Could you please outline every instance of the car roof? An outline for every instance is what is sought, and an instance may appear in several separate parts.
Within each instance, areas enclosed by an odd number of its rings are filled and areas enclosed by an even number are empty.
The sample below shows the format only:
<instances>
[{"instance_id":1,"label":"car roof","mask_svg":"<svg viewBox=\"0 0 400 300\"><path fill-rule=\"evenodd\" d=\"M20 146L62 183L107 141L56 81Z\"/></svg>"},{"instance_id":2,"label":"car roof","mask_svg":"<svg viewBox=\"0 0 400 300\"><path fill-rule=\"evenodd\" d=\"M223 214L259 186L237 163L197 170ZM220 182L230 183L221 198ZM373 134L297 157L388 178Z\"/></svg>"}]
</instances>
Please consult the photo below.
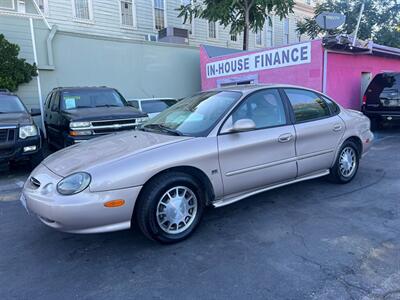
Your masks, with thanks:
<instances>
[{"instance_id":1,"label":"car roof","mask_svg":"<svg viewBox=\"0 0 400 300\"><path fill-rule=\"evenodd\" d=\"M285 84L244 84L246 85L229 86L212 89L212 91L234 91L241 92L246 94L259 90L267 88L295 88L313 91L318 93L322 93L321 92L305 87L293 85Z\"/></svg>"},{"instance_id":2,"label":"car roof","mask_svg":"<svg viewBox=\"0 0 400 300\"><path fill-rule=\"evenodd\" d=\"M53 88L52 92L53 91L58 91L75 90L93 90L97 89L108 90L114 90L114 88L103 86L96 87L96 86L91 87L88 86L84 87L59 87Z\"/></svg>"}]
</instances>

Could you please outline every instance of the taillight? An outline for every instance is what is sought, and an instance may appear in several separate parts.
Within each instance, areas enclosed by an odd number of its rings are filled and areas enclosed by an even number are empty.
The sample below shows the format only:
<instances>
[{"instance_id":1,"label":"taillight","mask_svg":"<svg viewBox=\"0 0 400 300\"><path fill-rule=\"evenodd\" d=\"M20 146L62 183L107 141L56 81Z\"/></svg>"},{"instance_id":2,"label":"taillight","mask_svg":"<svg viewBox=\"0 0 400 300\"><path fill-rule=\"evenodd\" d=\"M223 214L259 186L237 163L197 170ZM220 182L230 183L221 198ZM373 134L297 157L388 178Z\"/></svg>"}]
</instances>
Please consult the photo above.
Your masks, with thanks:
<instances>
[{"instance_id":1,"label":"taillight","mask_svg":"<svg viewBox=\"0 0 400 300\"><path fill-rule=\"evenodd\" d=\"M363 104L365 105L366 103L367 97L365 94L362 99Z\"/></svg>"}]
</instances>

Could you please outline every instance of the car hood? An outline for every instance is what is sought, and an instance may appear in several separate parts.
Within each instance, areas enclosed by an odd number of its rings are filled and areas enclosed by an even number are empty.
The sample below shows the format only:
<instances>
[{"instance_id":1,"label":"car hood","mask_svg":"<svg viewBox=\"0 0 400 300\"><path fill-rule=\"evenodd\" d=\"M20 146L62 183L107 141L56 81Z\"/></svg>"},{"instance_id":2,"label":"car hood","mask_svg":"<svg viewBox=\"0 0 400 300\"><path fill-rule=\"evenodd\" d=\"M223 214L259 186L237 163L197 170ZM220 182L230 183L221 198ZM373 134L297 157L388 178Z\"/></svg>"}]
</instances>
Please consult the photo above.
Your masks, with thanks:
<instances>
[{"instance_id":1,"label":"car hood","mask_svg":"<svg viewBox=\"0 0 400 300\"><path fill-rule=\"evenodd\" d=\"M29 114L25 113L2 113L4 114L0 114L0 126L10 126L27 125L32 124L31 116Z\"/></svg>"},{"instance_id":2,"label":"car hood","mask_svg":"<svg viewBox=\"0 0 400 300\"><path fill-rule=\"evenodd\" d=\"M74 121L85 121L106 120L110 120L123 119L145 117L146 114L132 107L126 106L128 107L107 107L85 108L75 109L63 111L63 113L69 120Z\"/></svg>"},{"instance_id":3,"label":"car hood","mask_svg":"<svg viewBox=\"0 0 400 300\"><path fill-rule=\"evenodd\" d=\"M187 137L167 135L133 130L117 133L97 138L77 144L59 151L51 155L43 161L44 165L56 174L63 177L78 171L84 171L101 164L122 159L129 156L166 145L183 141L192 138Z\"/></svg>"}]
</instances>

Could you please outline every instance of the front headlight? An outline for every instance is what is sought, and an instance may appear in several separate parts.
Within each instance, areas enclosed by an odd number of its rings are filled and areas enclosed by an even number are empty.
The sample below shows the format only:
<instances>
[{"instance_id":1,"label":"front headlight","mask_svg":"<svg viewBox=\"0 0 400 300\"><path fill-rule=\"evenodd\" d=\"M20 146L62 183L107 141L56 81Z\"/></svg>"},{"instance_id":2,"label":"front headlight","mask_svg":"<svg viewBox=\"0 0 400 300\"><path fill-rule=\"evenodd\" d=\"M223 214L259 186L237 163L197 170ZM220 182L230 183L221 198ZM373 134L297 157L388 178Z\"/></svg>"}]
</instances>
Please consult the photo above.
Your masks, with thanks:
<instances>
[{"instance_id":1,"label":"front headlight","mask_svg":"<svg viewBox=\"0 0 400 300\"><path fill-rule=\"evenodd\" d=\"M90 127L90 122L83 121L81 122L70 122L70 127L71 129L76 128L81 128Z\"/></svg>"},{"instance_id":2,"label":"front headlight","mask_svg":"<svg viewBox=\"0 0 400 300\"><path fill-rule=\"evenodd\" d=\"M91 176L87 173L83 172L79 172L68 176L61 180L57 185L57 190L60 194L65 195L71 195L76 194L83 191L84 190L88 187L91 181Z\"/></svg>"},{"instance_id":3,"label":"front headlight","mask_svg":"<svg viewBox=\"0 0 400 300\"><path fill-rule=\"evenodd\" d=\"M38 130L36 126L34 125L26 125L28 126L23 126L19 128L19 137L20 139L24 139L28 137L35 136L39 135L38 134Z\"/></svg>"},{"instance_id":4,"label":"front headlight","mask_svg":"<svg viewBox=\"0 0 400 300\"><path fill-rule=\"evenodd\" d=\"M142 118L137 118L136 121L137 124L141 124L149 120L149 117L140 117Z\"/></svg>"}]
</instances>

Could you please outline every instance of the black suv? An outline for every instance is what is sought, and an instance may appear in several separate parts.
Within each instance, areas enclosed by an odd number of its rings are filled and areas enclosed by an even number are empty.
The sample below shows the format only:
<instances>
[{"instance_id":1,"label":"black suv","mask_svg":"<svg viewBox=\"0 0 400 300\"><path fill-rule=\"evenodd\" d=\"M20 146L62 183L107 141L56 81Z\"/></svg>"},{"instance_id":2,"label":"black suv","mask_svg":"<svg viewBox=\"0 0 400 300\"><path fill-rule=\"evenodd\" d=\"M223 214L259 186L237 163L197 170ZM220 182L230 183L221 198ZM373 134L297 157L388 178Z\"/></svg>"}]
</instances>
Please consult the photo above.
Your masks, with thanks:
<instances>
[{"instance_id":1,"label":"black suv","mask_svg":"<svg viewBox=\"0 0 400 300\"><path fill-rule=\"evenodd\" d=\"M363 113L371 119L371 125L376 128L380 126L383 121L391 121L400 120L400 73L390 72L392 73L381 73L376 75L369 85L363 97L363 104L362 109Z\"/></svg>"},{"instance_id":2,"label":"black suv","mask_svg":"<svg viewBox=\"0 0 400 300\"><path fill-rule=\"evenodd\" d=\"M7 162L8 163L24 159L28 159L34 167L36 165L42 160L42 151L41 147L42 143L40 131L34 123L32 116L40 115L40 109L32 109L30 114L19 97L5 90L0 90L0 162L2 163Z\"/></svg>"},{"instance_id":3,"label":"black suv","mask_svg":"<svg viewBox=\"0 0 400 300\"><path fill-rule=\"evenodd\" d=\"M99 136L115 132L129 129L133 129L147 118L146 114L129 105L120 93L116 90L112 88L102 87L78 87L64 88L60 87L52 90L47 97L45 104L45 114L44 119L46 130L48 144L57 148L61 148L86 140Z\"/></svg>"}]
</instances>

